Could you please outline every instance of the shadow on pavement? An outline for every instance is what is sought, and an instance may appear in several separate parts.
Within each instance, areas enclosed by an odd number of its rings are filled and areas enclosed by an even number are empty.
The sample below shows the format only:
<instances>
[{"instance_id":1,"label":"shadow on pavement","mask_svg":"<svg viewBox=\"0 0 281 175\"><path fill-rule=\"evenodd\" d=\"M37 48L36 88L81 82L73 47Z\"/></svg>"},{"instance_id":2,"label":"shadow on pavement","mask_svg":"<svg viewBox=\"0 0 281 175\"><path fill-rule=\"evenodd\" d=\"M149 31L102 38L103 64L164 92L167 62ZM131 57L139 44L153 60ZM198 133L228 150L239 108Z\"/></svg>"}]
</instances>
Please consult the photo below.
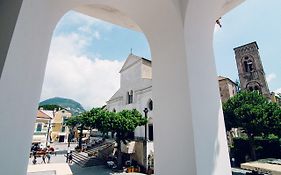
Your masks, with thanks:
<instances>
[{"instance_id":1,"label":"shadow on pavement","mask_svg":"<svg viewBox=\"0 0 281 175\"><path fill-rule=\"evenodd\" d=\"M106 168L106 166L97 166L87 167L83 168L77 165L78 164L72 164L74 165L70 165L70 167L73 173L73 175L110 175L114 173L109 169Z\"/></svg>"}]
</instances>

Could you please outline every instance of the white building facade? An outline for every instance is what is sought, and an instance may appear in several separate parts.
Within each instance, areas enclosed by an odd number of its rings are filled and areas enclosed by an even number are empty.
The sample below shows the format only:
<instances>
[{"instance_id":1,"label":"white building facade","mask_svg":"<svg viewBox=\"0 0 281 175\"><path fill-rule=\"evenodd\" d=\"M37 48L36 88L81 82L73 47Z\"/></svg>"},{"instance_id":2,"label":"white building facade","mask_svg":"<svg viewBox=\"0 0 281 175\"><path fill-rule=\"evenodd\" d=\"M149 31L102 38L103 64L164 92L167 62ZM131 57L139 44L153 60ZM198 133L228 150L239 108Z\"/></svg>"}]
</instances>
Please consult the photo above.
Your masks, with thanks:
<instances>
[{"instance_id":1,"label":"white building facade","mask_svg":"<svg viewBox=\"0 0 281 175\"><path fill-rule=\"evenodd\" d=\"M107 101L107 109L110 111L114 111L118 112L124 109L136 109L140 112L145 116L144 109L147 108L148 110L147 115L148 121L149 119L148 126L148 130L147 137L149 140L153 140L153 111L152 88L152 68L151 61L144 58L139 57L132 54L130 54L124 64L119 73L121 77L120 80L120 87L118 91ZM136 128L135 133L134 132L136 138L144 138L145 136L144 126Z\"/></svg>"},{"instance_id":2,"label":"white building facade","mask_svg":"<svg viewBox=\"0 0 281 175\"><path fill-rule=\"evenodd\" d=\"M49 144L50 140L50 136L49 134L52 128L51 127L51 123L54 117L54 115L53 111L43 110L39 109L37 113L36 120L34 128L34 132L33 136L32 143L38 143L44 145L44 146Z\"/></svg>"}]
</instances>

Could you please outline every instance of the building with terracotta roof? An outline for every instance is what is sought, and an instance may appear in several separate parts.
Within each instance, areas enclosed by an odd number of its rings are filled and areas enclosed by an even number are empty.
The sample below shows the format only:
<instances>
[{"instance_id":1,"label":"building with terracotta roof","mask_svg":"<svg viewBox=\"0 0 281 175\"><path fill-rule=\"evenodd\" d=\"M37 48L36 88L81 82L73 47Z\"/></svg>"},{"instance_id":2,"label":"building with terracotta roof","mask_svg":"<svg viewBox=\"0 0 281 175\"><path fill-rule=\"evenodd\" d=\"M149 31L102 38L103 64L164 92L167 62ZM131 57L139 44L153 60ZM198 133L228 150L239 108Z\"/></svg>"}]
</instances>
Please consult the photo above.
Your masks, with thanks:
<instances>
[{"instance_id":1,"label":"building with terracotta roof","mask_svg":"<svg viewBox=\"0 0 281 175\"><path fill-rule=\"evenodd\" d=\"M237 83L234 82L229 78L221 76L218 76L219 89L220 93L221 100L222 102L226 102L229 98L237 94L237 87L238 87Z\"/></svg>"},{"instance_id":2,"label":"building with terracotta roof","mask_svg":"<svg viewBox=\"0 0 281 175\"><path fill-rule=\"evenodd\" d=\"M51 140L50 139L49 137L47 141L47 137L49 136L48 132L49 134L51 127L51 121L53 118L53 111L41 110L42 109L38 110L36 117L36 120L34 129L34 133L32 142L35 143L47 144L46 143L46 142Z\"/></svg>"}]
</instances>

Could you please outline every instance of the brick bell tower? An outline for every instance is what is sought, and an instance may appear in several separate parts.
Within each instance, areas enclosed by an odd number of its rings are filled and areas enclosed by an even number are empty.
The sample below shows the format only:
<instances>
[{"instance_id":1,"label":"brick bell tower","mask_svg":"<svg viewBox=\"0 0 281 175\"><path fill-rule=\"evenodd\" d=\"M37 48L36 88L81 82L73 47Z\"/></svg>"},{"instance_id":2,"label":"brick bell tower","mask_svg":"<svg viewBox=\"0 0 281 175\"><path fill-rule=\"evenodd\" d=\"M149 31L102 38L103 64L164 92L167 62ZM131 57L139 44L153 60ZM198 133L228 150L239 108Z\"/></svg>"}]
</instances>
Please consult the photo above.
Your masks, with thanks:
<instances>
[{"instance_id":1,"label":"brick bell tower","mask_svg":"<svg viewBox=\"0 0 281 175\"><path fill-rule=\"evenodd\" d=\"M261 60L258 49L259 49L257 43L253 42L234 48L235 56L238 72L240 82L241 90L248 90L250 91L257 90L266 97L270 99L270 94L265 75Z\"/></svg>"}]
</instances>

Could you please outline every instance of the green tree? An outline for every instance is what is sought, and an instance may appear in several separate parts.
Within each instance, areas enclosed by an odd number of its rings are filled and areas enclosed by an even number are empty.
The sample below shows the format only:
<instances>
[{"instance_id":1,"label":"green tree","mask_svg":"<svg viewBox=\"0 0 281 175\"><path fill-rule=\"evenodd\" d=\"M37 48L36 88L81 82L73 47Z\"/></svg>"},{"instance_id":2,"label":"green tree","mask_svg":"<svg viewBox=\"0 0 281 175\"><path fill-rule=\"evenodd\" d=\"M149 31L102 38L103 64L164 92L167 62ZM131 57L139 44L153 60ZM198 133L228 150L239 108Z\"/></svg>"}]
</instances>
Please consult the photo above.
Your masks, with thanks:
<instances>
[{"instance_id":1,"label":"green tree","mask_svg":"<svg viewBox=\"0 0 281 175\"><path fill-rule=\"evenodd\" d=\"M74 136L74 132L73 134L74 129L81 125L81 119L79 115L77 116L73 116L68 119L65 124L69 127L71 136L73 138ZM70 137L68 141L70 142L70 138L71 139Z\"/></svg>"},{"instance_id":2,"label":"green tree","mask_svg":"<svg viewBox=\"0 0 281 175\"><path fill-rule=\"evenodd\" d=\"M113 136L114 134L117 145L117 159L118 161L117 166L120 170L122 167L122 158L121 147L121 143L122 141L125 145L130 138L130 136L129 138L130 133L135 131L136 127L144 125L147 123L147 119L142 116L140 112L139 113L136 109L130 110L125 110L116 113L107 111L100 108L101 109L95 110L96 119L95 117L95 125L97 129L103 133L106 133L111 132Z\"/></svg>"},{"instance_id":3,"label":"green tree","mask_svg":"<svg viewBox=\"0 0 281 175\"><path fill-rule=\"evenodd\" d=\"M64 108L58 105L46 104L48 105L40 105L38 108L38 109L43 108L45 110L50 110L54 111L56 108L56 110L63 109L64 109Z\"/></svg>"},{"instance_id":4,"label":"green tree","mask_svg":"<svg viewBox=\"0 0 281 175\"><path fill-rule=\"evenodd\" d=\"M256 160L255 146L254 139L255 136L262 136L271 134L280 135L281 115L281 111L277 104L271 102L256 91L252 92L245 91L241 91L236 95L228 100L227 102L223 104L223 108L225 120L226 128L228 131L232 128L242 128L248 136L250 145L251 155L252 160Z\"/></svg>"},{"instance_id":5,"label":"green tree","mask_svg":"<svg viewBox=\"0 0 281 175\"><path fill-rule=\"evenodd\" d=\"M84 112L79 115L71 117L67 120L66 125L70 127L72 130L76 127L79 131L78 146L80 149L82 146L83 130L87 128L91 131L94 128L98 128L103 129L102 126L106 128L109 128L104 125L101 124L103 123L99 123L99 125L97 125L97 119L102 120L100 119L104 118L105 113L103 109L101 108L94 108L89 111Z\"/></svg>"},{"instance_id":6,"label":"green tree","mask_svg":"<svg viewBox=\"0 0 281 175\"><path fill-rule=\"evenodd\" d=\"M67 120L65 124L69 127L69 131L70 133L68 139L69 144L70 142L74 137L74 130L78 125L80 122L79 123L79 118L77 116L73 116L68 119Z\"/></svg>"},{"instance_id":7,"label":"green tree","mask_svg":"<svg viewBox=\"0 0 281 175\"><path fill-rule=\"evenodd\" d=\"M86 127L90 127L92 124L91 117L90 119L89 115L90 117L89 112L85 112L79 115L70 117L67 121L66 124L66 125L70 127L73 132L73 130L75 126L78 130L79 128L80 134L79 132L78 147L81 148L82 148L82 141L83 135L83 131Z\"/></svg>"},{"instance_id":8,"label":"green tree","mask_svg":"<svg viewBox=\"0 0 281 175\"><path fill-rule=\"evenodd\" d=\"M121 140L125 145L128 138L129 140L129 133L134 132L134 131L136 128L136 127L144 125L147 123L147 119L142 116L136 109L132 109L134 110L124 110L116 114L112 131L116 133L116 137L118 156L118 168L121 168L122 166L122 161L121 144Z\"/></svg>"},{"instance_id":9,"label":"green tree","mask_svg":"<svg viewBox=\"0 0 281 175\"><path fill-rule=\"evenodd\" d=\"M144 125L147 123L147 119L142 116L140 112L135 109L131 110L124 110L116 113L108 111L103 108L93 108L92 110L85 112L78 116L72 117L68 120L66 124L71 127L80 127L79 146L81 149L82 139L82 132L85 127L90 128L95 128L104 134L110 133L115 136L115 139L117 144L118 164L118 168L122 168L122 162L121 143L122 141L125 145L130 138L130 133L135 131L136 127Z\"/></svg>"},{"instance_id":10,"label":"green tree","mask_svg":"<svg viewBox=\"0 0 281 175\"><path fill-rule=\"evenodd\" d=\"M74 128L75 127L80 123L79 120L78 116L74 116L70 117L66 122L66 125L69 127Z\"/></svg>"}]
</instances>

